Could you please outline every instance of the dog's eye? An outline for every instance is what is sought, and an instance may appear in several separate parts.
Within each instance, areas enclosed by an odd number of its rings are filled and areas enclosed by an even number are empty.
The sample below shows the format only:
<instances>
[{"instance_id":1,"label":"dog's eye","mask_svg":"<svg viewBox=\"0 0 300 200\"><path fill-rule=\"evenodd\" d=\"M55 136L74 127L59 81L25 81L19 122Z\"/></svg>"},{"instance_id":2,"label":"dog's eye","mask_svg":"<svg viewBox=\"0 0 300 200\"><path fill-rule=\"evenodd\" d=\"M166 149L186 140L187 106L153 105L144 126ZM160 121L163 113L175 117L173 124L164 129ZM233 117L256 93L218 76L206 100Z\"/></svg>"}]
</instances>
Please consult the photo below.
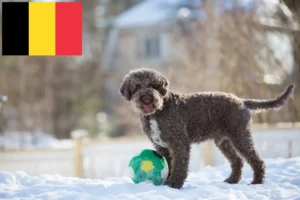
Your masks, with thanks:
<instances>
[{"instance_id":1,"label":"dog's eye","mask_svg":"<svg viewBox=\"0 0 300 200\"><path fill-rule=\"evenodd\" d=\"M157 90L159 87L158 85L152 84L151 86L152 88Z\"/></svg>"}]
</instances>

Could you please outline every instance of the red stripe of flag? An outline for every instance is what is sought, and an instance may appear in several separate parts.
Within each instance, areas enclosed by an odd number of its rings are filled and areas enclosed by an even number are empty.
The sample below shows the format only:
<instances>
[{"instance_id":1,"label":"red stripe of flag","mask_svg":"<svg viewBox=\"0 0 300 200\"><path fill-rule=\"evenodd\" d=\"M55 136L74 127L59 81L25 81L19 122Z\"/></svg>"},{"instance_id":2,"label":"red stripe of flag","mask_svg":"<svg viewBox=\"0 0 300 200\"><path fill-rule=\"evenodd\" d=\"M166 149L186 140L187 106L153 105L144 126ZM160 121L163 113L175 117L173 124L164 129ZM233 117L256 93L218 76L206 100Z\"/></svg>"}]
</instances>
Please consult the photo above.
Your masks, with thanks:
<instances>
[{"instance_id":1,"label":"red stripe of flag","mask_svg":"<svg viewBox=\"0 0 300 200\"><path fill-rule=\"evenodd\" d=\"M56 2L56 55L82 55L82 6L81 2Z\"/></svg>"}]
</instances>

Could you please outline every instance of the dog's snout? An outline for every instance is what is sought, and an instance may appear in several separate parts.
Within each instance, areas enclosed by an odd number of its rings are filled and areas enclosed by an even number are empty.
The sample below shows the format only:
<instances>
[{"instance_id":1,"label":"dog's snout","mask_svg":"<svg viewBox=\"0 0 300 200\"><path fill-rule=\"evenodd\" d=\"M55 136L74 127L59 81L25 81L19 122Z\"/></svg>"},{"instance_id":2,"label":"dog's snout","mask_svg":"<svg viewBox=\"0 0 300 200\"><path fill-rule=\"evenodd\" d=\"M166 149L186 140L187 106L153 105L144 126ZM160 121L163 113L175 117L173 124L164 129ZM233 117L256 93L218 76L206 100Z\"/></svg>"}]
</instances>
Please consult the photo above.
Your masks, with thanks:
<instances>
[{"instance_id":1,"label":"dog's snout","mask_svg":"<svg viewBox=\"0 0 300 200\"><path fill-rule=\"evenodd\" d=\"M154 98L150 95L144 95L143 97L142 95L142 100L144 104L148 104L152 103L153 99Z\"/></svg>"}]
</instances>

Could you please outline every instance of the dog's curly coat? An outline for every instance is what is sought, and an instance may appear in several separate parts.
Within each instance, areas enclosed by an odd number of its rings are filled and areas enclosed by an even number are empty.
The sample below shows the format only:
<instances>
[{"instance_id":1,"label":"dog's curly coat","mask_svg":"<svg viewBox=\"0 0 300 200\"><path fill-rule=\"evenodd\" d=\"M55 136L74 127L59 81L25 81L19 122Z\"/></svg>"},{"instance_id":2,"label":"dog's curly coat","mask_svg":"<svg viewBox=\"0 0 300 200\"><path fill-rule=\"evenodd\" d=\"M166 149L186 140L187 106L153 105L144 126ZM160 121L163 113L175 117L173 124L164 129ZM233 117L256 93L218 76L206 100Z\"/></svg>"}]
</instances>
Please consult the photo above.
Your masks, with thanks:
<instances>
[{"instance_id":1,"label":"dog's curly coat","mask_svg":"<svg viewBox=\"0 0 300 200\"><path fill-rule=\"evenodd\" d=\"M152 142L156 150L166 158L169 164L170 172L165 184L174 188L181 188L187 176L190 151L190 144L212 139L231 164L232 171L229 177L224 181L230 183L238 183L242 177L243 158L249 163L254 172L254 176L252 184L260 184L264 183L265 177L265 164L258 154L254 147L250 129L251 121L250 109L255 111L279 108L288 100L294 89L294 85L289 86L284 93L277 98L272 100L265 100L243 99L229 93L213 92L202 92L190 94L183 94L168 90L169 82L165 76L152 69L140 68L129 72L124 78L121 85L120 90L121 95L128 101L132 101L135 109L140 113L141 125L143 131Z\"/></svg>"}]
</instances>

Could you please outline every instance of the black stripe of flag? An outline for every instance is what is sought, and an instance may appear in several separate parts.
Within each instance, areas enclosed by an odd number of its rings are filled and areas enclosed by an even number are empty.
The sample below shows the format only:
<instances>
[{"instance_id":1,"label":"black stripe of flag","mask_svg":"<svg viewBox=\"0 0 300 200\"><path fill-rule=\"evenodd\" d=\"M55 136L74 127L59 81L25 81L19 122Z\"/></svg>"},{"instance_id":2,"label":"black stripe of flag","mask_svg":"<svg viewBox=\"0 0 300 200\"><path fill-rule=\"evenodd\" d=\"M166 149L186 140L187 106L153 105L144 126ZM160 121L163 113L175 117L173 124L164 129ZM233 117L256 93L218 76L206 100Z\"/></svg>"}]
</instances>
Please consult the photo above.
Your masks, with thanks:
<instances>
[{"instance_id":1,"label":"black stripe of flag","mask_svg":"<svg viewBox=\"0 0 300 200\"><path fill-rule=\"evenodd\" d=\"M29 7L28 2L2 2L2 55L28 55L29 51L29 36L28 21Z\"/></svg>"}]
</instances>

